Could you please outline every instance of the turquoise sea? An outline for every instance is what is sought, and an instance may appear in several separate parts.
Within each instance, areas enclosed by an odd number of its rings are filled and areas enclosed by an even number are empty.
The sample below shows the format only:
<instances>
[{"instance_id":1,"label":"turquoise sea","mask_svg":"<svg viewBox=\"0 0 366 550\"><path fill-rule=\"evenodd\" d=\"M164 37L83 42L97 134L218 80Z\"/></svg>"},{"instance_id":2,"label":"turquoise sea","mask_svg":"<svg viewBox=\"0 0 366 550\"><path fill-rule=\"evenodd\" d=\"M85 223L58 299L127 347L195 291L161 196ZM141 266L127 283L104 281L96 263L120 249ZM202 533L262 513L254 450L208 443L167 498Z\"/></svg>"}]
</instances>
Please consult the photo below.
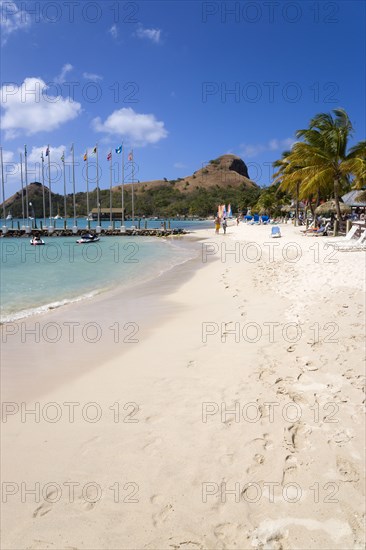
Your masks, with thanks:
<instances>
[{"instance_id":1,"label":"turquoise sea","mask_svg":"<svg viewBox=\"0 0 366 550\"><path fill-rule=\"evenodd\" d=\"M45 245L36 247L30 245L29 238L0 238L1 272L0 282L1 300L1 322L8 322L72 302L84 299L116 286L125 287L153 279L168 270L196 256L198 250L183 239L160 239L149 237L101 237L100 242L83 245L76 244L77 237L44 237ZM207 227L207 221L200 224L196 222L195 227Z\"/></svg>"}]
</instances>

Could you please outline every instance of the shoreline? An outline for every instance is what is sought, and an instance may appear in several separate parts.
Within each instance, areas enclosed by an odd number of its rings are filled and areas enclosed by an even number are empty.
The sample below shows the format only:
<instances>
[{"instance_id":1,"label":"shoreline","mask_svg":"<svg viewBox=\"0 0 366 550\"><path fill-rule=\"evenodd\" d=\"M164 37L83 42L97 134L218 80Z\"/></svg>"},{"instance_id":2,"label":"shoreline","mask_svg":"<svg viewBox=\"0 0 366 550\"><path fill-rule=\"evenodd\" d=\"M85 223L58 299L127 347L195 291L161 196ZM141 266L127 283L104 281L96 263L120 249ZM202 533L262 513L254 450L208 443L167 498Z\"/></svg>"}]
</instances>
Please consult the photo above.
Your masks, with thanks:
<instances>
[{"instance_id":1,"label":"shoreline","mask_svg":"<svg viewBox=\"0 0 366 550\"><path fill-rule=\"evenodd\" d=\"M130 284L125 281L121 284L116 281L112 281L107 286L96 288L91 288L84 293L71 296L69 295L57 301L53 300L38 307L31 307L27 309L18 310L7 314L0 319L0 327L6 324L19 321L39 315L45 314L49 311L71 305L74 303L78 303L95 298L98 295L130 288L142 284L147 284L153 279L162 275L166 271L168 271L188 260L184 259L180 260L176 259L178 263L171 265L167 265L164 269L157 273L150 273L148 276L137 283ZM180 239L176 242L177 237L171 237L164 242L169 246L176 247L180 246L188 251L190 248L190 244L187 244L182 247L182 242ZM187 239L185 243L192 243L200 238L191 237ZM162 242L160 239L155 242ZM133 251L131 255L135 255Z\"/></svg>"},{"instance_id":2,"label":"shoreline","mask_svg":"<svg viewBox=\"0 0 366 550\"><path fill-rule=\"evenodd\" d=\"M268 227L231 227L227 235L215 236L212 230L206 231L206 260L197 257L178 284L167 274L164 292L160 280L134 301L133 307L154 322L140 326L139 342L116 349L115 356L101 356L93 367L84 359L80 345L58 347L65 366L58 381L38 398L39 422L30 414L21 422L21 402L2 425L3 478L19 485L3 506L4 546L9 549L29 548L148 549L215 550L227 548L282 548L363 548L362 513L364 506L364 419L363 366L359 351L363 338L364 318L362 252L339 253L335 259L316 239L306 240L292 226L283 227L280 242L270 241ZM97 318L103 327L133 319L126 307L125 318L110 318L118 309L118 300L97 300ZM56 483L49 499L21 498L21 481L31 488L38 482L42 489ZM100 498L87 498L81 489L89 483L101 488ZM66 315L68 322L92 320L79 303L76 316ZM22 361L32 359L22 345L9 353ZM66 403L75 403L75 419L71 422ZM65 486L75 482L75 496L71 500ZM37 411L33 398L25 399L27 407ZM71 369L84 363L77 376L70 376ZM62 414L57 422L50 420L57 410ZM102 413L97 422L91 418L97 409ZM29 385L23 395L32 393Z\"/></svg>"},{"instance_id":3,"label":"shoreline","mask_svg":"<svg viewBox=\"0 0 366 550\"><path fill-rule=\"evenodd\" d=\"M169 305L169 296L190 278L199 266L199 249L197 245L206 235L206 230L200 230L200 235L191 235L189 241L193 257L182 260L145 280L130 285L122 284L90 292L90 296L79 296L57 307L35 310L29 315L0 323L0 335L3 346L2 390L13 399L21 400L27 397L32 399L46 393L63 380L66 374L72 377L83 375L102 361L108 360L126 352L130 344L138 343L131 337L131 342L124 340L134 333L134 324L138 325L137 332L142 332L145 336L153 329L155 324L164 324L164 316L172 313L173 305ZM77 374L73 368L64 370L66 366L59 361L58 352L62 353L65 345L71 345L73 355L82 356L82 367ZM12 357L16 357L21 344L23 354L29 355L33 360L32 373L20 365L14 373ZM54 369L57 373L49 373L47 369L48 362L43 359L51 353L56 354ZM111 319L108 312L116 306L123 308L126 313L118 315ZM37 381L42 375L41 391ZM123 329L129 323L130 327Z\"/></svg>"}]
</instances>

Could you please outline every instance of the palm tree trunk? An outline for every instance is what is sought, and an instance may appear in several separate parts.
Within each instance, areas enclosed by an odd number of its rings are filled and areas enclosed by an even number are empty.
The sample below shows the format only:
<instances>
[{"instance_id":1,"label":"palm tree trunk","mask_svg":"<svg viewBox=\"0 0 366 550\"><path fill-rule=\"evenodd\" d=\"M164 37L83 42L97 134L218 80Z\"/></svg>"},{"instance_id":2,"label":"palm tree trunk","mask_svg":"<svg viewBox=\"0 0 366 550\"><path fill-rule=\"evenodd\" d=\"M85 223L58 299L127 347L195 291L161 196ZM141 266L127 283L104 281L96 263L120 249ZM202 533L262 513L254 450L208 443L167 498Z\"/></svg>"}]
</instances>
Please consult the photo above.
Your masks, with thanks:
<instances>
[{"instance_id":1,"label":"palm tree trunk","mask_svg":"<svg viewBox=\"0 0 366 550\"><path fill-rule=\"evenodd\" d=\"M299 192L300 182L297 182L296 185L296 197L295 216L295 225L298 226L299 224Z\"/></svg>"},{"instance_id":2,"label":"palm tree trunk","mask_svg":"<svg viewBox=\"0 0 366 550\"><path fill-rule=\"evenodd\" d=\"M339 191L339 181L337 177L334 181L334 196L336 209L338 221L342 221L342 216L340 208Z\"/></svg>"}]
</instances>

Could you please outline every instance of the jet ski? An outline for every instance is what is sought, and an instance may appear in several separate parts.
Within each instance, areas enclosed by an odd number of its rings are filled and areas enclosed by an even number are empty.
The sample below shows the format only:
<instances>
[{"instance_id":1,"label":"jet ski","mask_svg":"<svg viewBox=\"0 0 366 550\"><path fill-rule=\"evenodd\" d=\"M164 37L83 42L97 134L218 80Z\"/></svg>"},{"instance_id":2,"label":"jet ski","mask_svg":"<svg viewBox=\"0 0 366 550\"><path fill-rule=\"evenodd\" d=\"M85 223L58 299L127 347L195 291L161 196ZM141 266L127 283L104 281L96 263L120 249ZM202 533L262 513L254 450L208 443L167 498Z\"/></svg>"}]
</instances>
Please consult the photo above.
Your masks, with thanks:
<instances>
[{"instance_id":1,"label":"jet ski","mask_svg":"<svg viewBox=\"0 0 366 550\"><path fill-rule=\"evenodd\" d=\"M30 242L30 244L34 246L45 245L45 242L41 239L31 239Z\"/></svg>"},{"instance_id":2,"label":"jet ski","mask_svg":"<svg viewBox=\"0 0 366 550\"><path fill-rule=\"evenodd\" d=\"M86 234L88 235L83 235L80 239L76 241L78 244L82 244L98 242L101 239L95 235Z\"/></svg>"}]
</instances>

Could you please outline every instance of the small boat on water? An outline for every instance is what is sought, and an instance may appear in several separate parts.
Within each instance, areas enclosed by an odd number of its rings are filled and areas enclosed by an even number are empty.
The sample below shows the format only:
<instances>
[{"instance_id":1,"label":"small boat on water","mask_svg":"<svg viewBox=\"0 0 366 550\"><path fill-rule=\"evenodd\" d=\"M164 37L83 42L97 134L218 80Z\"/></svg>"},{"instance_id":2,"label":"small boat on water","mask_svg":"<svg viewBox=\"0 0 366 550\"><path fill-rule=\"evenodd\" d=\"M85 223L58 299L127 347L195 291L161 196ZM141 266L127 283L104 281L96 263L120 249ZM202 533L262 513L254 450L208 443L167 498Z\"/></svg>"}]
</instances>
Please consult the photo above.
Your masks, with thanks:
<instances>
[{"instance_id":1,"label":"small boat on water","mask_svg":"<svg viewBox=\"0 0 366 550\"><path fill-rule=\"evenodd\" d=\"M78 245L79 244L84 244L97 242L101 239L95 235L87 234L86 235L82 235L82 237L78 240L76 241Z\"/></svg>"},{"instance_id":2,"label":"small boat on water","mask_svg":"<svg viewBox=\"0 0 366 550\"><path fill-rule=\"evenodd\" d=\"M55 217L54 215L54 219L53 217L54 220L63 219L62 216L61 217L58 213Z\"/></svg>"},{"instance_id":3,"label":"small boat on water","mask_svg":"<svg viewBox=\"0 0 366 550\"><path fill-rule=\"evenodd\" d=\"M10 211L6 217L6 220L12 220L13 218L11 213Z\"/></svg>"},{"instance_id":4,"label":"small boat on water","mask_svg":"<svg viewBox=\"0 0 366 550\"><path fill-rule=\"evenodd\" d=\"M45 243L42 239L38 238L39 239L34 238L30 240L30 244L34 246L46 245L45 244Z\"/></svg>"}]
</instances>

